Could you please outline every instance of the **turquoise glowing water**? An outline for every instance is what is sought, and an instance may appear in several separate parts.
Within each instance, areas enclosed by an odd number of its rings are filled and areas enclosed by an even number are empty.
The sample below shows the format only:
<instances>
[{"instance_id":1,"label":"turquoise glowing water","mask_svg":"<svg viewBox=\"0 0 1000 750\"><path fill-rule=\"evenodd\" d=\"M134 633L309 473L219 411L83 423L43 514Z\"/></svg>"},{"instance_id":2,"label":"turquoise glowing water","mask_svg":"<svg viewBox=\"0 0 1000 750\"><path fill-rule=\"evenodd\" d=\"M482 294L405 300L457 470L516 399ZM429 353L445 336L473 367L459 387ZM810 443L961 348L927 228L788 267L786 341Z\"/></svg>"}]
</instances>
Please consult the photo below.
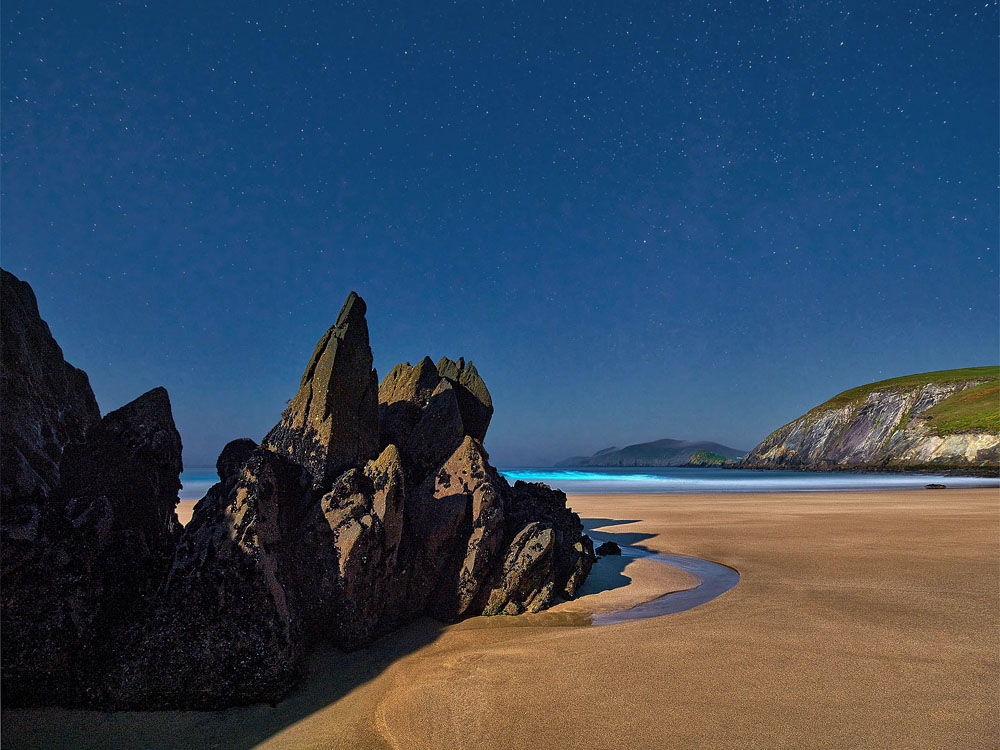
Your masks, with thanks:
<instances>
[{"instance_id":1,"label":"turquoise glowing water","mask_svg":"<svg viewBox=\"0 0 1000 750\"><path fill-rule=\"evenodd\" d=\"M571 494L597 493L636 494L673 493L718 493L864 491L918 489L932 483L943 484L950 488L985 487L1000 487L1000 477L964 477L916 474L822 472L768 471L703 468L564 469L539 468L501 470L509 481L542 482Z\"/></svg>"},{"instance_id":2,"label":"turquoise glowing water","mask_svg":"<svg viewBox=\"0 0 1000 750\"><path fill-rule=\"evenodd\" d=\"M1000 487L1000 477L963 477L917 474L866 473L767 471L681 468L595 469L580 470L547 468L501 469L508 481L542 482L571 494L737 493L766 492L876 491L881 490L919 489L930 483L944 484L947 488ZM210 486L219 481L214 468L193 467L181 474L183 488L179 496L183 500L197 500L204 496Z\"/></svg>"}]
</instances>

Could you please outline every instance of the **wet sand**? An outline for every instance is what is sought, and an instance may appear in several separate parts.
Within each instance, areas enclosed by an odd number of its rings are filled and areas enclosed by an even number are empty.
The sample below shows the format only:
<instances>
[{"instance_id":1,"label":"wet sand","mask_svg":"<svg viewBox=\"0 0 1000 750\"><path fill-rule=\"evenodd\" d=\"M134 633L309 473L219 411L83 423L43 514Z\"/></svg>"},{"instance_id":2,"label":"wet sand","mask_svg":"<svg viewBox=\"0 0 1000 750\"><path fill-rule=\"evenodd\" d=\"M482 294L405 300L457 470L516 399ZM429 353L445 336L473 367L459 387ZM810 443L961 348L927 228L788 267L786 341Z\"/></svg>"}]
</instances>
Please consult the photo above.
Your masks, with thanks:
<instances>
[{"instance_id":1,"label":"wet sand","mask_svg":"<svg viewBox=\"0 0 1000 750\"><path fill-rule=\"evenodd\" d=\"M612 610L693 585L688 575L647 560L602 559L589 588L606 588L537 616L475 619L447 628L426 619L353 655L325 649L315 656L313 674L298 692L277 707L261 706L210 713L100 713L52 709L3 711L3 747L400 747L507 748L530 747L998 747L1000 733L1000 491L973 490L745 495L571 496L571 505L603 539L719 561L741 571L738 586L702 607L661 618L597 627L584 626L588 612Z\"/></svg>"}]
</instances>

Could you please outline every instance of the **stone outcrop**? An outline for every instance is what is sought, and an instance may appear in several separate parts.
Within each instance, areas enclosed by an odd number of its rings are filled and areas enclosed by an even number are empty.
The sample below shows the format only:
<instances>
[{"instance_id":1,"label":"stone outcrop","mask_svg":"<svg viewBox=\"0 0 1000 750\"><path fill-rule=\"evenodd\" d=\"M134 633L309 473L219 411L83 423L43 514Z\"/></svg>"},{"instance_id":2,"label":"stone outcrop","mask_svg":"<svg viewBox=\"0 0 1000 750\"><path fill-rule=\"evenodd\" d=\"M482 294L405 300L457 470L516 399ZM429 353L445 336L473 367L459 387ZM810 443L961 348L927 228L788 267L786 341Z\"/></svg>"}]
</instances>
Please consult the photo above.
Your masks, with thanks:
<instances>
[{"instance_id":1,"label":"stone outcrop","mask_svg":"<svg viewBox=\"0 0 1000 750\"><path fill-rule=\"evenodd\" d=\"M65 438L33 475L33 503L41 496L52 516L3 555L4 698L15 703L65 703L114 708L207 708L280 699L296 683L311 645L323 639L350 650L425 614L447 621L480 614L535 612L576 593L595 560L591 543L563 494L542 485L510 484L491 466L482 444L493 410L489 391L470 362L446 360L397 366L379 387L373 368L363 301L353 292L310 359L295 397L260 446L245 437L228 443L216 462L220 480L195 507L191 522L181 531L175 513L182 451L165 390L156 389L83 429L64 429ZM60 393L36 409L48 419L59 413ZM19 498L16 486L4 486L5 498Z\"/></svg>"},{"instance_id":2,"label":"stone outcrop","mask_svg":"<svg viewBox=\"0 0 1000 750\"><path fill-rule=\"evenodd\" d=\"M466 363L463 357L456 362L446 358L441 358L436 366L439 375L449 381L455 390L466 434L482 442L485 438L494 410L490 393L472 362Z\"/></svg>"},{"instance_id":3,"label":"stone outcrop","mask_svg":"<svg viewBox=\"0 0 1000 750\"><path fill-rule=\"evenodd\" d=\"M436 365L426 356L417 366L408 363L396 365L379 386L379 425L381 446L396 444L406 458L409 479L417 483L439 465L459 446L466 435L483 442L493 411L492 399L486 386L472 363L466 363L462 357L456 362L443 357Z\"/></svg>"},{"instance_id":4,"label":"stone outcrop","mask_svg":"<svg viewBox=\"0 0 1000 750\"><path fill-rule=\"evenodd\" d=\"M927 470L996 472L1000 462L1000 436L996 432L966 431L940 435L933 430L931 409L957 394L984 383L984 379L947 380L943 382L912 382L916 375L897 383L876 384L850 399L851 392L837 397L778 429L747 454L740 466L744 468L826 470Z\"/></svg>"},{"instance_id":5,"label":"stone outcrop","mask_svg":"<svg viewBox=\"0 0 1000 750\"><path fill-rule=\"evenodd\" d=\"M268 450L253 450L240 468L210 490L196 506L191 520L184 530L172 564L148 616L134 624L124 642L123 655L108 679L107 705L117 708L207 708L260 701L275 702L288 691L298 676L303 655L302 620L291 597L283 556L287 551L282 529L284 508L294 507L311 478L299 467Z\"/></svg>"},{"instance_id":6,"label":"stone outcrop","mask_svg":"<svg viewBox=\"0 0 1000 750\"><path fill-rule=\"evenodd\" d=\"M0 395L4 407L0 411L0 425L3 477L0 486L4 527L19 537L32 538L37 532L43 507L59 483L59 467L65 446L82 441L87 431L100 420L100 412L86 373L65 362L62 351L39 314L36 300L30 286L5 270L0 270L0 359Z\"/></svg>"},{"instance_id":7,"label":"stone outcrop","mask_svg":"<svg viewBox=\"0 0 1000 750\"><path fill-rule=\"evenodd\" d=\"M364 301L352 291L344 304L334 324L319 341L302 377L299 389L282 415L281 420L264 438L263 445L308 468L316 487L327 485L343 471L374 457L378 452L378 377L373 368Z\"/></svg>"},{"instance_id":8,"label":"stone outcrop","mask_svg":"<svg viewBox=\"0 0 1000 750\"><path fill-rule=\"evenodd\" d=\"M2 425L3 462L0 474L2 575L0 618L2 691L5 701L100 705L104 699L104 675L117 657L118 639L134 618L143 616L172 559L180 529L174 510L180 485L181 445L165 390L155 389L101 419L86 374L66 363L39 314L31 287L3 271Z\"/></svg>"}]
</instances>

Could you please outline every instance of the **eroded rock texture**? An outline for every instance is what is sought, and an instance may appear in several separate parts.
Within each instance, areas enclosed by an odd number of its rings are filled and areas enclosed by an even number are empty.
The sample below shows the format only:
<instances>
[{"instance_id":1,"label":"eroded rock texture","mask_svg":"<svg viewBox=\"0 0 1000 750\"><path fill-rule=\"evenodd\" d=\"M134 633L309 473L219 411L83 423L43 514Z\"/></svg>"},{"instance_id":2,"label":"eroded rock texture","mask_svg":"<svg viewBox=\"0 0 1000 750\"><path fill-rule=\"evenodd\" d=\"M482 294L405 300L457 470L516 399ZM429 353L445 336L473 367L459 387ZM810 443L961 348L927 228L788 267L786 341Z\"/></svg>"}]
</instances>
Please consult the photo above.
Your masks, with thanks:
<instances>
[{"instance_id":1,"label":"eroded rock texture","mask_svg":"<svg viewBox=\"0 0 1000 750\"><path fill-rule=\"evenodd\" d=\"M474 367L462 359L399 365L378 385L369 346L364 301L352 293L311 357L294 398L260 446L245 438L228 443L216 462L220 480L195 507L191 522L181 532L175 516L181 448L165 390L156 389L99 421L82 419L87 428L63 426L58 449L30 475L35 494L55 510L4 564L4 695L21 702L74 703L112 708L212 708L241 703L279 700L295 684L310 646L320 638L352 650L393 628L427 614L446 621L482 614L535 612L576 593L594 559L591 543L563 494L542 485L510 484L491 466L482 444L493 410L490 394ZM53 409L31 407L51 421L62 396L52 394ZM21 451L11 464L21 466L29 452ZM5 485L5 497L21 497Z\"/></svg>"},{"instance_id":2,"label":"eroded rock texture","mask_svg":"<svg viewBox=\"0 0 1000 750\"><path fill-rule=\"evenodd\" d=\"M938 436L930 428L923 413L951 396L982 382L971 380L967 382L931 383L874 390L861 401L827 407L821 406L778 429L747 454L741 463L744 468L773 468L828 470L847 469L911 470L917 469L966 470L996 470L1000 457L1000 435L978 432Z\"/></svg>"}]
</instances>

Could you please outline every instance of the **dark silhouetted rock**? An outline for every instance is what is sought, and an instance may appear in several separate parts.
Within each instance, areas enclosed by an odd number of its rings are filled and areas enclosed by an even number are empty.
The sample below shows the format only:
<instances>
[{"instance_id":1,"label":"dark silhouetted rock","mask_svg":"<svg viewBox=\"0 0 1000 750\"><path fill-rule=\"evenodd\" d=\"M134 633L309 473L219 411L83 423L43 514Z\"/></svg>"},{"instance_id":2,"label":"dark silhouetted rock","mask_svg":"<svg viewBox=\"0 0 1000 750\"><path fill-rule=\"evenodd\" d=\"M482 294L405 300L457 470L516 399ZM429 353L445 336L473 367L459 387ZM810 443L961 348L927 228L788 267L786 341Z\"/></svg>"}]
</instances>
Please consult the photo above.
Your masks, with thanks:
<instances>
[{"instance_id":1,"label":"dark silhouetted rock","mask_svg":"<svg viewBox=\"0 0 1000 750\"><path fill-rule=\"evenodd\" d=\"M328 488L336 477L348 468L359 466L378 454L378 379L373 369L364 301L352 291L344 304L335 323L319 341L302 377L299 389L285 410L279 423L264 438L263 445L308 469L317 488Z\"/></svg>"},{"instance_id":2,"label":"dark silhouetted rock","mask_svg":"<svg viewBox=\"0 0 1000 750\"><path fill-rule=\"evenodd\" d=\"M77 701L76 656L82 649L71 614L71 599L83 574L81 562L77 557L73 532L57 495L62 457L67 447L83 441L88 430L100 421L100 413L86 374L66 362L46 323L41 319L31 286L0 268L0 498L0 634L3 640L0 656L0 691L6 704L53 701L69 703Z\"/></svg>"},{"instance_id":3,"label":"dark silhouetted rock","mask_svg":"<svg viewBox=\"0 0 1000 750\"><path fill-rule=\"evenodd\" d=\"M2 675L4 700L12 704L51 703L98 705L105 701L103 675L115 657L118 635L135 618L144 616L172 558L180 530L174 510L180 485L181 445L165 390L155 389L101 419L85 373L67 365L38 312L30 287L3 271L3 420L2 635Z\"/></svg>"},{"instance_id":4,"label":"dark silhouetted rock","mask_svg":"<svg viewBox=\"0 0 1000 750\"><path fill-rule=\"evenodd\" d=\"M185 528L166 582L157 598L152 616L133 627L121 661L111 679L110 705L116 708L208 708L259 701L275 702L286 694L300 672L303 653L302 622L281 563L289 545L282 535L282 508L294 507L305 490L301 468L267 450L257 449L225 483L215 484L196 506L191 520Z\"/></svg>"},{"instance_id":5,"label":"dark silhouetted rock","mask_svg":"<svg viewBox=\"0 0 1000 750\"><path fill-rule=\"evenodd\" d=\"M150 565L161 567L170 562L181 529L175 511L181 484L179 478L182 468L182 443L174 423L166 389L156 388L106 416L88 434L86 440L67 449L62 464L63 482L59 493L66 503L66 514L74 528L81 532L110 575L126 578L136 574L153 582L159 575L138 571Z\"/></svg>"},{"instance_id":6,"label":"dark silhouetted rock","mask_svg":"<svg viewBox=\"0 0 1000 750\"><path fill-rule=\"evenodd\" d=\"M621 555L622 553L620 546L616 543L612 541L606 541L596 548L596 554L599 556L610 556Z\"/></svg>"},{"instance_id":7,"label":"dark silhouetted rock","mask_svg":"<svg viewBox=\"0 0 1000 750\"><path fill-rule=\"evenodd\" d=\"M29 285L5 270L0 270L0 359L2 363L0 370L0 447L3 471L0 477L0 497L3 527L9 538L31 540L37 535L44 504L59 483L61 457L66 446L82 441L87 431L100 420L100 412L86 373L64 362L62 351L39 314L36 298Z\"/></svg>"}]
</instances>

